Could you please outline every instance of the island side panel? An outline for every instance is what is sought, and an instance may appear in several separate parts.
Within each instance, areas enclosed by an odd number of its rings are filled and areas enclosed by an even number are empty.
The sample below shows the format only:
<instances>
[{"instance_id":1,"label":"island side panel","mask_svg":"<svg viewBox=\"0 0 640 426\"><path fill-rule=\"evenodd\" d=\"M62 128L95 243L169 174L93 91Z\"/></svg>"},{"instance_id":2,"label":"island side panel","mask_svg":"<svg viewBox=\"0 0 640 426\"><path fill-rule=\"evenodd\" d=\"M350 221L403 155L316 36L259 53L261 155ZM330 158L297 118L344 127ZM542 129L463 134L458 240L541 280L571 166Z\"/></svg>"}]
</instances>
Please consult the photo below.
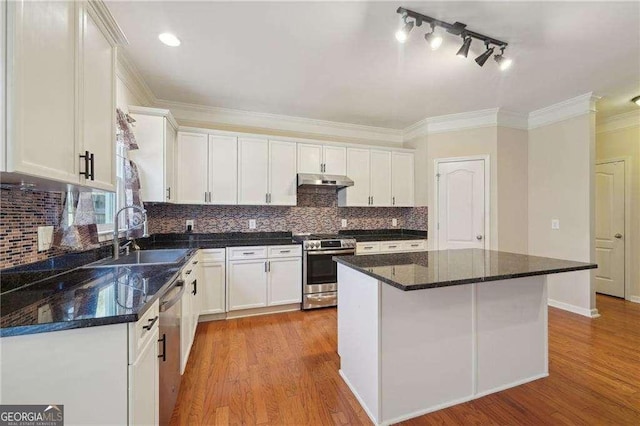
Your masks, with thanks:
<instances>
[{"instance_id":1,"label":"island side panel","mask_svg":"<svg viewBox=\"0 0 640 426\"><path fill-rule=\"evenodd\" d=\"M382 424L393 423L473 399L473 361L474 357L473 314L473 285L461 285L404 292L391 286L382 284L381 304Z\"/></svg>"},{"instance_id":2,"label":"island side panel","mask_svg":"<svg viewBox=\"0 0 640 426\"><path fill-rule=\"evenodd\" d=\"M380 285L377 280L341 264L338 264L338 352L340 356L340 374L374 423L379 423L380 415L380 364L379 313Z\"/></svg>"},{"instance_id":3,"label":"island side panel","mask_svg":"<svg viewBox=\"0 0 640 426\"><path fill-rule=\"evenodd\" d=\"M546 275L529 277L476 284L477 364L477 386L476 393L480 396L528 382L548 375L547 304Z\"/></svg>"}]
</instances>

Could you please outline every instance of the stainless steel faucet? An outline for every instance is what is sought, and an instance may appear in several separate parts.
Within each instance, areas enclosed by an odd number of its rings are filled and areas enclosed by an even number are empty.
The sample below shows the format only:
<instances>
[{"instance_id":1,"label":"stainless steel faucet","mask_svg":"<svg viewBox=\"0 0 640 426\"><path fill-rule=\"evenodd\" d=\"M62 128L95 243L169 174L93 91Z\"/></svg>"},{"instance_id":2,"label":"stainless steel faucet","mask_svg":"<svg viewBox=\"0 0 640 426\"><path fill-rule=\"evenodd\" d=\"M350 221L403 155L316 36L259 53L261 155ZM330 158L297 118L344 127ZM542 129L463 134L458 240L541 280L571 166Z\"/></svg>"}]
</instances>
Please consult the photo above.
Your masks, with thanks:
<instances>
[{"instance_id":1,"label":"stainless steel faucet","mask_svg":"<svg viewBox=\"0 0 640 426\"><path fill-rule=\"evenodd\" d=\"M142 225L137 225L128 229L136 229L142 226L143 230L143 237L148 237L148 222L147 213L145 209L139 206L135 205L130 205L124 207L117 211L114 218L113 246L113 259L118 259L120 254L119 235L119 221L118 219L121 212L127 209L132 209L137 210L143 214L144 219Z\"/></svg>"}]
</instances>

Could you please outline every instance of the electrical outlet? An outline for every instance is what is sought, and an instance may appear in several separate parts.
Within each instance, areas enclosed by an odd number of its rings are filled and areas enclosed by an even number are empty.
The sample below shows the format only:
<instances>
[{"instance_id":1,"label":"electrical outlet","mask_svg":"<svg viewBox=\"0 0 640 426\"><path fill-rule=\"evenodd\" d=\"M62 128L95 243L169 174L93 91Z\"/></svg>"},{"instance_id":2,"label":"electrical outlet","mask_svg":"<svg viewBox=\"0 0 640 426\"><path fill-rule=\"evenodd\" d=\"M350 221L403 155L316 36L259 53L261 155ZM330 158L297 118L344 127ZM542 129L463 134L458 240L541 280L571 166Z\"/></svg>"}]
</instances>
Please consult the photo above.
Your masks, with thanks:
<instances>
[{"instance_id":1,"label":"electrical outlet","mask_svg":"<svg viewBox=\"0 0 640 426\"><path fill-rule=\"evenodd\" d=\"M341 219L341 226L342 228L346 228L347 226L347 220L345 219Z\"/></svg>"},{"instance_id":2,"label":"electrical outlet","mask_svg":"<svg viewBox=\"0 0 640 426\"><path fill-rule=\"evenodd\" d=\"M256 229L256 220L254 219L250 219L249 222L249 229Z\"/></svg>"},{"instance_id":3,"label":"electrical outlet","mask_svg":"<svg viewBox=\"0 0 640 426\"><path fill-rule=\"evenodd\" d=\"M47 250L51 247L53 235L53 226L40 226L37 231L38 235L38 251L43 251Z\"/></svg>"},{"instance_id":4,"label":"electrical outlet","mask_svg":"<svg viewBox=\"0 0 640 426\"><path fill-rule=\"evenodd\" d=\"M194 229L194 220L186 220L186 231L188 232L192 232Z\"/></svg>"},{"instance_id":5,"label":"electrical outlet","mask_svg":"<svg viewBox=\"0 0 640 426\"><path fill-rule=\"evenodd\" d=\"M392 226L395 227L398 225L397 219L395 218L393 218L392 221Z\"/></svg>"},{"instance_id":6,"label":"electrical outlet","mask_svg":"<svg viewBox=\"0 0 640 426\"><path fill-rule=\"evenodd\" d=\"M559 219L552 219L551 222L551 229L554 230L559 230L560 228L560 223Z\"/></svg>"}]
</instances>

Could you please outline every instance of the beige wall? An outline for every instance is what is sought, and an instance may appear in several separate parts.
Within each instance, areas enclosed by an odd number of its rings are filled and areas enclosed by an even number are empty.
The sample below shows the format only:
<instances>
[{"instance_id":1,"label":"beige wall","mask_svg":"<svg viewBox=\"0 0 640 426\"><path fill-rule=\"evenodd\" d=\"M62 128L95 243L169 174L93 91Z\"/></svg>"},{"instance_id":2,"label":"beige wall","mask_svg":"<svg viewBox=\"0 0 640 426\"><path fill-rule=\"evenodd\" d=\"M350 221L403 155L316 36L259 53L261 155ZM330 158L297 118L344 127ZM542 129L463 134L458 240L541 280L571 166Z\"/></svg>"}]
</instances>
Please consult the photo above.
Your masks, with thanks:
<instances>
[{"instance_id":1,"label":"beige wall","mask_svg":"<svg viewBox=\"0 0 640 426\"><path fill-rule=\"evenodd\" d=\"M497 202L498 246L501 251L506 251L526 254L528 250L528 140L528 131L502 127L497 127L497 176L498 182L497 186L498 198Z\"/></svg>"},{"instance_id":2,"label":"beige wall","mask_svg":"<svg viewBox=\"0 0 640 426\"><path fill-rule=\"evenodd\" d=\"M595 127L595 113L589 113L577 117L530 130L528 156L528 213L529 231L528 240L529 254L582 261L592 261L595 257L594 232L595 222L593 217L594 207ZM584 315L596 307L590 272L581 271L548 276L549 300L576 307ZM550 221L555 218L560 220L560 230L552 230Z\"/></svg>"},{"instance_id":3,"label":"beige wall","mask_svg":"<svg viewBox=\"0 0 640 426\"><path fill-rule=\"evenodd\" d=\"M628 157L630 162L624 165L630 173L630 188L626 188L630 199L630 229L625 230L625 237L628 241L630 246L630 253L627 257L630 261L629 275L630 283L630 296L640 297L640 244L640 125L596 134L596 162L607 160Z\"/></svg>"}]
</instances>

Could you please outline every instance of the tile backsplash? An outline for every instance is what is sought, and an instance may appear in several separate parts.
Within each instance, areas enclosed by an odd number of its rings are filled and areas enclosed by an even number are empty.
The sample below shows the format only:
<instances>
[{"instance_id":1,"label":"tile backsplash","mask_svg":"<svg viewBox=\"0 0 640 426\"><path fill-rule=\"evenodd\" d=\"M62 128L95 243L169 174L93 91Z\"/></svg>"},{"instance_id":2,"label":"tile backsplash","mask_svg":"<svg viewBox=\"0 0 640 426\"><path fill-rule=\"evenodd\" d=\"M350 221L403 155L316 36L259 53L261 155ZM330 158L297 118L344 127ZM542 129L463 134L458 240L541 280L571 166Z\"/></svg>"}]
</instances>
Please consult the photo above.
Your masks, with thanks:
<instances>
[{"instance_id":1,"label":"tile backsplash","mask_svg":"<svg viewBox=\"0 0 640 426\"><path fill-rule=\"evenodd\" d=\"M331 188L299 188L297 196L297 206L220 206L161 204L146 204L149 217L149 233L161 233L184 232L186 228L185 221L192 218L195 222L194 232L201 233L224 232L257 232L290 231L294 233L315 232L327 233L347 229L385 229L392 228L392 218L397 219L397 228L427 230L427 207L408 208L404 207L338 207L336 191ZM248 227L250 219L256 219L256 228L252 230ZM347 228L341 228L341 219L347 219Z\"/></svg>"}]
</instances>

